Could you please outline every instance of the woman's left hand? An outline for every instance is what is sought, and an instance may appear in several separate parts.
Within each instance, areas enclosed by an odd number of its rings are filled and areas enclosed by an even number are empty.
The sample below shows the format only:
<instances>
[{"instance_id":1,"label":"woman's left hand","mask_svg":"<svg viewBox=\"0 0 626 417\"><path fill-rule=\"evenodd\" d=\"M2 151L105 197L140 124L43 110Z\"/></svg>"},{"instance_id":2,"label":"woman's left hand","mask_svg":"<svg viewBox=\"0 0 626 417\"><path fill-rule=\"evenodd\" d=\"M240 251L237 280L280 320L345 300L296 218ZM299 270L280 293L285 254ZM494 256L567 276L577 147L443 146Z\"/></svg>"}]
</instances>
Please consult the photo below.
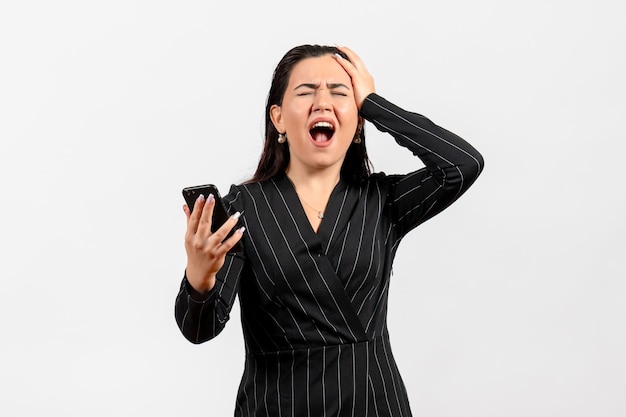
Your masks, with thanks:
<instances>
[{"instance_id":1,"label":"woman's left hand","mask_svg":"<svg viewBox=\"0 0 626 417\"><path fill-rule=\"evenodd\" d=\"M337 55L334 56L338 63L344 68L351 78L353 88L356 102L358 109L360 110L362 103L368 95L375 92L375 88L374 79L368 71L363 62L357 54L347 47L336 46L337 48L349 58L349 61Z\"/></svg>"}]
</instances>

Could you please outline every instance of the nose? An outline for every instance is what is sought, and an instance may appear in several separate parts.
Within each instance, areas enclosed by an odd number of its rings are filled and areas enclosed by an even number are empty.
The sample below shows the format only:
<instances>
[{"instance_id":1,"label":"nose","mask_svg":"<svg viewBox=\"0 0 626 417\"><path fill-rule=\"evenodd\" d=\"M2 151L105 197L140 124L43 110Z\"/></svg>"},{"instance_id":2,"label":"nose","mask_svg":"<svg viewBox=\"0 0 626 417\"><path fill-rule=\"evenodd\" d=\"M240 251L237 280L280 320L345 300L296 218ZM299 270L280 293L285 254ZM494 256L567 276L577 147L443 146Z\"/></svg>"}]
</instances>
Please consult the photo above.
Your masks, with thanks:
<instances>
[{"instance_id":1,"label":"nose","mask_svg":"<svg viewBox=\"0 0 626 417\"><path fill-rule=\"evenodd\" d=\"M330 111L332 110L332 106L328 89L318 89L315 95L315 99L313 105L313 111L320 111L318 112Z\"/></svg>"}]
</instances>

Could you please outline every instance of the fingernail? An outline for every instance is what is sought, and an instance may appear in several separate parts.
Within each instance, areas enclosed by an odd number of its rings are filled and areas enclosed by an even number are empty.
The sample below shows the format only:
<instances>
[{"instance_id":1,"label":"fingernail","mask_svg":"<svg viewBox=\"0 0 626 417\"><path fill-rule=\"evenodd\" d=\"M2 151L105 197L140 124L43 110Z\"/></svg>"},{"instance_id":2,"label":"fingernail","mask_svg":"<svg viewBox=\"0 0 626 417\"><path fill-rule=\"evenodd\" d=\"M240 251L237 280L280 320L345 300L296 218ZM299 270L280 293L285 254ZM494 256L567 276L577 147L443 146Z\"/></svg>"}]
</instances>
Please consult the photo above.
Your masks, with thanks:
<instances>
[{"instance_id":1,"label":"fingernail","mask_svg":"<svg viewBox=\"0 0 626 417\"><path fill-rule=\"evenodd\" d=\"M242 227L238 229L237 232L241 234L243 234L245 230L245 227Z\"/></svg>"},{"instance_id":2,"label":"fingernail","mask_svg":"<svg viewBox=\"0 0 626 417\"><path fill-rule=\"evenodd\" d=\"M209 195L207 201L207 203L209 203L213 201L214 197L212 193L210 194Z\"/></svg>"},{"instance_id":3,"label":"fingernail","mask_svg":"<svg viewBox=\"0 0 626 417\"><path fill-rule=\"evenodd\" d=\"M343 57L338 53L336 53L334 54L336 58L343 59Z\"/></svg>"},{"instance_id":4,"label":"fingernail","mask_svg":"<svg viewBox=\"0 0 626 417\"><path fill-rule=\"evenodd\" d=\"M201 194L197 197L197 200L195 201L200 201L204 200L204 196L205 195Z\"/></svg>"},{"instance_id":5,"label":"fingernail","mask_svg":"<svg viewBox=\"0 0 626 417\"><path fill-rule=\"evenodd\" d=\"M239 218L241 214L240 212L235 212L237 213L234 213L232 217L234 218L232 219L236 219L235 220Z\"/></svg>"}]
</instances>

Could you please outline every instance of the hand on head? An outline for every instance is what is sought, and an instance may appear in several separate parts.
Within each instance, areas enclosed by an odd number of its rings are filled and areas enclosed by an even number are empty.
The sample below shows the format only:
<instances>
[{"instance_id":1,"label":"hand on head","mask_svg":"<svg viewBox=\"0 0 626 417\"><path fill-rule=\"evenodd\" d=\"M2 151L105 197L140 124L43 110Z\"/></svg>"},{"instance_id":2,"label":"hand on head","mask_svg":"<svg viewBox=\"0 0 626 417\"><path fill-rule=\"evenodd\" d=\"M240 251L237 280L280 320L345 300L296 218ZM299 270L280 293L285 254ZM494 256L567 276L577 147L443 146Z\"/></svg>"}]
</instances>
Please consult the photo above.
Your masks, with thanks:
<instances>
[{"instance_id":1,"label":"hand on head","mask_svg":"<svg viewBox=\"0 0 626 417\"><path fill-rule=\"evenodd\" d=\"M353 51L347 47L337 46L337 48L349 58L349 61L337 54L333 56L337 61L346 71L349 75L351 79L357 106L360 109L363 102L368 95L375 92L375 85L373 77L368 71L360 57Z\"/></svg>"}]
</instances>

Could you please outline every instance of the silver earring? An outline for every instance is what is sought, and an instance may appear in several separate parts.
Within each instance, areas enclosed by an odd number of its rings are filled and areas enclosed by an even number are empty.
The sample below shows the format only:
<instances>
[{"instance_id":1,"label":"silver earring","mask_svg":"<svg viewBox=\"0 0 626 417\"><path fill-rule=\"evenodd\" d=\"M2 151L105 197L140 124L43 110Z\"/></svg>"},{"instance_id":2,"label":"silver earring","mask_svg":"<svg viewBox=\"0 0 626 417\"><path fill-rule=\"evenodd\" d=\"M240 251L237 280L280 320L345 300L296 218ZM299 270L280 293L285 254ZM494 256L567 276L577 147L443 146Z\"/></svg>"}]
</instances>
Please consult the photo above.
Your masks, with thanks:
<instances>
[{"instance_id":1,"label":"silver earring","mask_svg":"<svg viewBox=\"0 0 626 417\"><path fill-rule=\"evenodd\" d=\"M278 143L282 144L286 142L287 141L287 137L285 133L279 133L278 139Z\"/></svg>"}]
</instances>

